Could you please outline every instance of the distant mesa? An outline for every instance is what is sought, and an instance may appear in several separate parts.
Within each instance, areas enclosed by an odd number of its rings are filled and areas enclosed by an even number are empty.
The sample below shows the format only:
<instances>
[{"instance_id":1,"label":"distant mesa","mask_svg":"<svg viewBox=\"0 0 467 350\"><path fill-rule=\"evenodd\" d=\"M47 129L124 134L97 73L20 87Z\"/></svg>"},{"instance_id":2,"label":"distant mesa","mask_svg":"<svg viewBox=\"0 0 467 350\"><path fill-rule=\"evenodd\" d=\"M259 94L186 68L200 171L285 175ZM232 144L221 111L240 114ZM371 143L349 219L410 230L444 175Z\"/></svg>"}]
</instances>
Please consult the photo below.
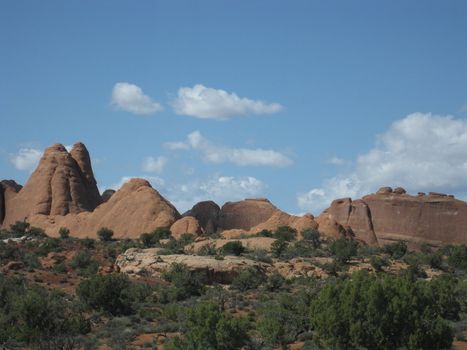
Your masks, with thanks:
<instances>
[{"instance_id":1,"label":"distant mesa","mask_svg":"<svg viewBox=\"0 0 467 350\"><path fill-rule=\"evenodd\" d=\"M56 144L46 149L36 169L23 187L12 180L0 181L0 224L3 229L18 221L27 220L30 224L44 229L49 235L56 236L61 227L67 227L75 237L95 237L98 229L104 226L113 229L115 238L138 238L141 233L153 231L157 227L169 227L176 238L186 233L197 235L216 232L227 239L234 239L266 230L273 231L282 226L291 226L299 233L306 229L317 229L325 236L334 238L351 237L371 245L382 245L403 239L415 247L425 243L435 246L467 243L467 203L456 199L451 195L436 192L420 193L412 197L402 188L381 187L377 192L355 200L348 198L337 199L317 218L310 214L296 216L283 212L265 198L247 199L235 202L227 202L221 207L213 201L205 201L197 203L181 216L176 208L144 179L131 179L118 190L107 189L100 195L93 172L90 156L84 144L77 142L69 153L62 144Z\"/></svg>"}]
</instances>

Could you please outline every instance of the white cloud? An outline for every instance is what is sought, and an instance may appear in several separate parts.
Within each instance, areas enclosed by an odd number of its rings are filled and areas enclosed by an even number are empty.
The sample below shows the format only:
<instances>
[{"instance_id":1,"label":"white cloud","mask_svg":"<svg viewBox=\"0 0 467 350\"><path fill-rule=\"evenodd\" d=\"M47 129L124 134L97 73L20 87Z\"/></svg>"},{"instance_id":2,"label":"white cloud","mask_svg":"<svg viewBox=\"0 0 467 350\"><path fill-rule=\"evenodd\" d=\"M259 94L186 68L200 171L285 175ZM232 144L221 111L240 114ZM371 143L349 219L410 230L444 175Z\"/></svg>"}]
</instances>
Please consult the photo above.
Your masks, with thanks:
<instances>
[{"instance_id":1,"label":"white cloud","mask_svg":"<svg viewBox=\"0 0 467 350\"><path fill-rule=\"evenodd\" d=\"M157 173L161 173L163 170L167 162L167 158L162 156L160 156L156 158L152 157L146 157L143 161L142 167L145 172Z\"/></svg>"},{"instance_id":2,"label":"white cloud","mask_svg":"<svg viewBox=\"0 0 467 350\"><path fill-rule=\"evenodd\" d=\"M340 174L323 182L322 186L298 195L297 200L300 208L314 211L316 213L327 207L333 199L350 196L355 198L374 191L383 186L401 186L412 192L422 191L426 192L431 191L454 193L460 193L467 192L467 119L457 119L451 116L440 116L429 114L415 113L393 123L387 131L377 137L376 146L357 158L354 168L350 172Z\"/></svg>"},{"instance_id":3,"label":"white cloud","mask_svg":"<svg viewBox=\"0 0 467 350\"><path fill-rule=\"evenodd\" d=\"M10 155L10 160L16 169L20 170L25 171L25 170L30 171L34 170L37 166L41 157L43 152L40 150L32 148L20 148L17 154Z\"/></svg>"},{"instance_id":4,"label":"white cloud","mask_svg":"<svg viewBox=\"0 0 467 350\"><path fill-rule=\"evenodd\" d=\"M151 183L152 186L158 190L160 186L161 187L165 185L165 181L161 178L156 176L141 175L139 176L123 176L120 180L109 187L105 188L117 190L120 189L123 185L124 184L130 180L136 178L141 178L146 180Z\"/></svg>"},{"instance_id":5,"label":"white cloud","mask_svg":"<svg viewBox=\"0 0 467 350\"><path fill-rule=\"evenodd\" d=\"M258 149L236 148L231 148L214 144L203 136L199 131L194 131L188 135L186 141L182 142L171 142L164 144L168 149L188 150L190 149L199 152L204 160L211 163L223 163L227 162L242 166L265 166L282 167L290 165L294 162L285 155L277 151L266 149L256 148Z\"/></svg>"},{"instance_id":6,"label":"white cloud","mask_svg":"<svg viewBox=\"0 0 467 350\"><path fill-rule=\"evenodd\" d=\"M205 180L199 180L184 184L173 186L165 191L167 197L177 208L181 212L188 210L196 203L205 200L212 200L221 205L226 201L240 200L245 198L258 196L266 187L264 183L254 177L248 176L244 177L222 176L217 175Z\"/></svg>"},{"instance_id":7,"label":"white cloud","mask_svg":"<svg viewBox=\"0 0 467 350\"><path fill-rule=\"evenodd\" d=\"M336 156L334 156L332 157L325 162L333 165L340 166L346 164L346 160L338 157Z\"/></svg>"},{"instance_id":8,"label":"white cloud","mask_svg":"<svg viewBox=\"0 0 467 350\"><path fill-rule=\"evenodd\" d=\"M200 84L198 84L193 87L183 87L178 90L178 96L170 103L177 114L191 116L199 118L224 120L236 116L240 116L250 114L269 114L281 111L283 108L279 103L268 103L258 100L254 100L247 98L242 98L234 93L230 93L220 89L215 89L206 87Z\"/></svg>"},{"instance_id":9,"label":"white cloud","mask_svg":"<svg viewBox=\"0 0 467 350\"><path fill-rule=\"evenodd\" d=\"M136 114L150 114L158 112L162 110L162 106L158 103L154 101L148 96L144 94L141 88L136 85L124 82L119 82L114 85L112 93L111 104L117 108L126 111Z\"/></svg>"}]
</instances>

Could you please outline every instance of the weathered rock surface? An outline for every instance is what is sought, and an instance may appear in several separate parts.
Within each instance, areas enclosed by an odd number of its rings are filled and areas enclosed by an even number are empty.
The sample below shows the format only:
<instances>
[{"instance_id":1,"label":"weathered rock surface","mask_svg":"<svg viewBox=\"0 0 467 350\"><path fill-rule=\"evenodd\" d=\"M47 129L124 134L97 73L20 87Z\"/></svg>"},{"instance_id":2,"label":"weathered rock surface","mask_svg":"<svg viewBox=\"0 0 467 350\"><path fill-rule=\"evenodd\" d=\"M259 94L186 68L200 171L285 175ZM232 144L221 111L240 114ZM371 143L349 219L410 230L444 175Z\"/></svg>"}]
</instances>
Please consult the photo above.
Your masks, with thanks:
<instances>
[{"instance_id":1,"label":"weathered rock surface","mask_svg":"<svg viewBox=\"0 0 467 350\"><path fill-rule=\"evenodd\" d=\"M259 249L269 251L271 250L271 245L277 240L269 237L250 237L252 238L232 239L209 239L201 240L186 246L184 249L185 252L189 254L197 254L201 251L207 247L212 247L216 249L216 250L221 248L225 245L230 242L237 241L241 243L243 247L249 250L254 250Z\"/></svg>"},{"instance_id":2,"label":"weathered rock surface","mask_svg":"<svg viewBox=\"0 0 467 350\"><path fill-rule=\"evenodd\" d=\"M76 144L72 151L77 160L67 151L63 145L57 144L46 149L37 168L22 189L11 200L6 207L3 225L7 226L19 220L26 220L35 215L65 215L71 213L77 214L83 211L93 210L100 202L100 196L93 177L88 153L83 144Z\"/></svg>"},{"instance_id":3,"label":"weathered rock surface","mask_svg":"<svg viewBox=\"0 0 467 350\"><path fill-rule=\"evenodd\" d=\"M202 229L199 224L197 219L191 216L185 216L173 223L170 229L173 237L177 239L181 238L183 234L188 233L197 236L202 234Z\"/></svg>"},{"instance_id":4,"label":"weathered rock surface","mask_svg":"<svg viewBox=\"0 0 467 350\"><path fill-rule=\"evenodd\" d=\"M116 192L115 190L111 189L107 189L102 193L101 198L102 203L104 203L108 201Z\"/></svg>"},{"instance_id":5,"label":"weathered rock surface","mask_svg":"<svg viewBox=\"0 0 467 350\"><path fill-rule=\"evenodd\" d=\"M191 271L204 272L209 282L226 283L231 283L234 278L244 269L253 268L265 273L271 265L241 257L231 256L227 256L222 260L215 259L215 257L209 256L177 255L160 255L152 249L141 249L131 248L124 253L118 256L115 263L121 272L137 275L148 273L154 276L158 277L174 263L178 263L185 264Z\"/></svg>"},{"instance_id":6,"label":"weathered rock surface","mask_svg":"<svg viewBox=\"0 0 467 350\"><path fill-rule=\"evenodd\" d=\"M221 208L218 232L220 232L224 238L236 238L242 235L255 234L263 230L275 231L278 227L285 226L289 226L297 230L298 233L308 228L316 229L318 225L311 214L306 214L302 216L296 216L285 213L274 206L271 202L266 199L247 199L239 202L228 202Z\"/></svg>"},{"instance_id":7,"label":"weathered rock surface","mask_svg":"<svg viewBox=\"0 0 467 350\"><path fill-rule=\"evenodd\" d=\"M4 180L0 182L0 225L2 224L5 217L6 212L6 208L9 204L13 197L21 190L22 186L18 184L12 180Z\"/></svg>"},{"instance_id":8,"label":"weathered rock surface","mask_svg":"<svg viewBox=\"0 0 467 350\"><path fill-rule=\"evenodd\" d=\"M66 227L70 229L72 237L95 237L98 229L102 227L113 229L115 238L138 238L141 233L153 231L156 227L170 227L180 216L175 207L171 204L155 190L151 186L147 180L141 179L131 179L120 188L107 202L100 205L92 212L84 212L77 214L69 214L65 216L55 215L56 216L36 215L29 218L32 225L44 228L48 234L57 235L59 227Z\"/></svg>"},{"instance_id":9,"label":"weathered rock surface","mask_svg":"<svg viewBox=\"0 0 467 350\"><path fill-rule=\"evenodd\" d=\"M389 188L382 188L375 194L368 195L359 200L353 201L349 198L336 200L319 216L320 231L328 231L321 223L325 220L333 220L344 227L352 230L356 238L371 244L385 245L397 240L403 240L413 247L425 243L437 246L445 244L467 244L467 203L456 199L451 196L439 193L431 193L427 195L420 193L416 196L412 196L406 193L404 189L400 188L393 190Z\"/></svg>"},{"instance_id":10,"label":"weathered rock surface","mask_svg":"<svg viewBox=\"0 0 467 350\"><path fill-rule=\"evenodd\" d=\"M192 209L183 214L183 216L191 216L197 219L204 232L209 233L213 233L217 231L219 219L220 208L215 202L211 201L203 201L193 205Z\"/></svg>"}]
</instances>

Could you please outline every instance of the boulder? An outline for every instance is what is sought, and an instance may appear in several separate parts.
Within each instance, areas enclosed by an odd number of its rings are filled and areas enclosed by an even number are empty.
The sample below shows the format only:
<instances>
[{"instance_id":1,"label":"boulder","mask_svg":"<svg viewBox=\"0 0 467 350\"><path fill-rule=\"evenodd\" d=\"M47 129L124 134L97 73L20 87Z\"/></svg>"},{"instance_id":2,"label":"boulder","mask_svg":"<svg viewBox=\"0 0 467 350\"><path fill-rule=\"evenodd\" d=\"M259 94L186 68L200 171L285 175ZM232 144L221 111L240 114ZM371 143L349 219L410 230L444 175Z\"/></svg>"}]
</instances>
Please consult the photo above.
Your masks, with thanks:
<instances>
[{"instance_id":1,"label":"boulder","mask_svg":"<svg viewBox=\"0 0 467 350\"><path fill-rule=\"evenodd\" d=\"M203 231L207 233L213 233L217 231L219 219L220 208L215 202L211 201L203 201L193 205L192 209L183 214L183 216L190 216L196 218Z\"/></svg>"},{"instance_id":2,"label":"boulder","mask_svg":"<svg viewBox=\"0 0 467 350\"><path fill-rule=\"evenodd\" d=\"M185 216L174 222L170 228L173 238L180 239L184 233L191 234L197 236L202 234L202 230L199 224L197 219L191 216Z\"/></svg>"},{"instance_id":3,"label":"boulder","mask_svg":"<svg viewBox=\"0 0 467 350\"><path fill-rule=\"evenodd\" d=\"M160 277L162 273L166 271L175 263L186 265L189 270L205 274L207 281L226 284L231 283L236 276L243 270L252 268L264 273L271 265L264 263L241 257L233 256L227 256L220 260L212 256L174 255L159 255L150 249L141 249L131 248L124 253L118 256L115 263L121 272L137 276L143 273L148 273L155 277Z\"/></svg>"}]
</instances>

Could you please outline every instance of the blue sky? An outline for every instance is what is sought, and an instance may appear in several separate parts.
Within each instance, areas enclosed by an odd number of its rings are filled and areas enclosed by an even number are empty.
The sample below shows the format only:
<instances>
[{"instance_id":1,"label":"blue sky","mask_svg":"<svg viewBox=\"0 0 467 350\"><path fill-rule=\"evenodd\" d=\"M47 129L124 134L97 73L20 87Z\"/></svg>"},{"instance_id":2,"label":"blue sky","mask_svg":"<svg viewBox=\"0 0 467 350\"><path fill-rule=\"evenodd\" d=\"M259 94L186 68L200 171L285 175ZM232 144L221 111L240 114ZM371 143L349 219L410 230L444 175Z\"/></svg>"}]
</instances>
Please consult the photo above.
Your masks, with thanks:
<instances>
[{"instance_id":1,"label":"blue sky","mask_svg":"<svg viewBox=\"0 0 467 350\"><path fill-rule=\"evenodd\" d=\"M85 142L92 156L99 188L116 187L128 177L148 177L156 188L183 211L199 200L212 199L220 202L248 197L267 197L280 208L293 213L310 211L317 215L334 198L345 196L358 197L385 185L406 187L410 191L444 191L465 199L467 188L467 1L251 1L14 1L0 2L0 118L2 129L0 140L0 178L12 178L24 184L34 167L41 151L50 144Z\"/></svg>"}]
</instances>

